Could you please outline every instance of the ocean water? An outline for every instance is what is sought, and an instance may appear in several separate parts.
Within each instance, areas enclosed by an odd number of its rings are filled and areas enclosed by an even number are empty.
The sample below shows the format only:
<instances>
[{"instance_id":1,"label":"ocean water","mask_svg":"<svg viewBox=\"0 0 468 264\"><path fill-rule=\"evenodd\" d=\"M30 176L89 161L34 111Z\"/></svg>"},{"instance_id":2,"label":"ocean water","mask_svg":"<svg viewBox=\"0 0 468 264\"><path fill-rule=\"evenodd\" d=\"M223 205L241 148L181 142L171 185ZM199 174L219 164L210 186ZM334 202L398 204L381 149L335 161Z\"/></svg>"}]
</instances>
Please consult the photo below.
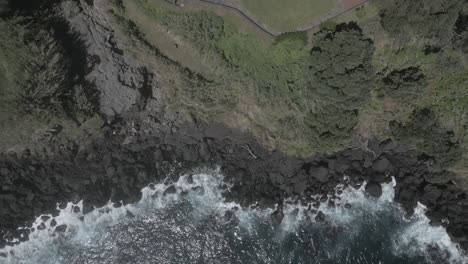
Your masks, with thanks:
<instances>
[{"instance_id":1,"label":"ocean water","mask_svg":"<svg viewBox=\"0 0 468 264\"><path fill-rule=\"evenodd\" d=\"M429 263L440 264L446 263L463 264L468 262L456 244L452 243L443 228L430 226L429 221L424 215L424 207L420 204L413 216L407 216L393 201L393 182L383 186L383 196L379 199L367 197L363 189L336 187L341 191L334 207L328 206L328 201L321 203L319 209L325 216L323 221L315 220L316 212L311 212L307 206L296 205L290 201L283 202L285 217L280 225L272 225L270 215L275 210L252 207L241 209L237 204L224 202L220 188L223 177L218 170L201 170L190 176L184 175L174 185L177 191L172 194L163 194L168 187L164 184L152 184L142 190L143 197L139 203L116 208L111 203L84 216L73 207L82 207L82 203L70 204L54 219L56 226L67 224L65 232L54 232L55 227L50 227L52 219L42 220L40 216L35 223L36 229L41 225L46 229L33 231L29 241L0 251L5 257L0 257L0 263L54 264L77 263L151 263L163 264L212 263L225 264L229 263L250 264L270 263L285 264L305 263L310 264L425 264Z\"/></svg>"}]
</instances>

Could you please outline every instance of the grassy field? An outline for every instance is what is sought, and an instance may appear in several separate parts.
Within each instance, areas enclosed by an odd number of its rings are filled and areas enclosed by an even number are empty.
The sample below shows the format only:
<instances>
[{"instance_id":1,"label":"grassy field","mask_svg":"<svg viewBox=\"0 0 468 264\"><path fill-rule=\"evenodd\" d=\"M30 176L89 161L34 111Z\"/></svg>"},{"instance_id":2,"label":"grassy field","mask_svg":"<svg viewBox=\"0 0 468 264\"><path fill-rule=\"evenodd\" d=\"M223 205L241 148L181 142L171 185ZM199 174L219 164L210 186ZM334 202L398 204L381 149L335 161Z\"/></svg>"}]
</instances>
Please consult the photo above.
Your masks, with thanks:
<instances>
[{"instance_id":1,"label":"grassy field","mask_svg":"<svg viewBox=\"0 0 468 264\"><path fill-rule=\"evenodd\" d=\"M281 32L294 31L299 27L304 26L314 21L335 8L338 1L334 0L257 0L242 0L243 5L258 19L270 27Z\"/></svg>"}]
</instances>

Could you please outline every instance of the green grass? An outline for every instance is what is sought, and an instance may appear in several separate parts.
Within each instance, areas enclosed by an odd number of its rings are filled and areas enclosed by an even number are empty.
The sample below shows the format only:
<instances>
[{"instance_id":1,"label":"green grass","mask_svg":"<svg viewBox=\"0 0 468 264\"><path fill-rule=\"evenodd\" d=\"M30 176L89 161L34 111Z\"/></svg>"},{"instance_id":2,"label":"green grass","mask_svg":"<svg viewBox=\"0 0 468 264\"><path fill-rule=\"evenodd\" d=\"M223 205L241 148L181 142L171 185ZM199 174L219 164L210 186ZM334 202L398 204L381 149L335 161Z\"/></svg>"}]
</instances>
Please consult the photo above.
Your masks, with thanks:
<instances>
[{"instance_id":1,"label":"green grass","mask_svg":"<svg viewBox=\"0 0 468 264\"><path fill-rule=\"evenodd\" d=\"M231 24L215 14L204 11L174 11L156 4L140 0L147 13L156 21L191 42L198 47L200 53L206 58L213 57L213 52L225 61L220 74L225 75L239 74L243 78L256 84L261 93L265 96L285 96L299 98L301 93L298 82L305 79L309 63L307 60L309 51L306 49L307 37L305 33L298 33L281 35L273 45L267 45L252 35L237 31L236 25Z\"/></svg>"},{"instance_id":2,"label":"green grass","mask_svg":"<svg viewBox=\"0 0 468 264\"><path fill-rule=\"evenodd\" d=\"M337 0L257 0L242 0L243 5L257 18L262 22L274 29L281 32L294 31L299 27L307 25L335 8Z\"/></svg>"},{"instance_id":3,"label":"green grass","mask_svg":"<svg viewBox=\"0 0 468 264\"><path fill-rule=\"evenodd\" d=\"M290 39L285 39L273 45L266 48L253 38L246 35L234 34L230 34L225 36L216 42L216 46L232 68L238 69L241 75L253 80L266 96L287 96L291 98L296 98L299 96L302 83L306 78L309 63L308 59L308 52L304 47L302 40Z\"/></svg>"}]
</instances>

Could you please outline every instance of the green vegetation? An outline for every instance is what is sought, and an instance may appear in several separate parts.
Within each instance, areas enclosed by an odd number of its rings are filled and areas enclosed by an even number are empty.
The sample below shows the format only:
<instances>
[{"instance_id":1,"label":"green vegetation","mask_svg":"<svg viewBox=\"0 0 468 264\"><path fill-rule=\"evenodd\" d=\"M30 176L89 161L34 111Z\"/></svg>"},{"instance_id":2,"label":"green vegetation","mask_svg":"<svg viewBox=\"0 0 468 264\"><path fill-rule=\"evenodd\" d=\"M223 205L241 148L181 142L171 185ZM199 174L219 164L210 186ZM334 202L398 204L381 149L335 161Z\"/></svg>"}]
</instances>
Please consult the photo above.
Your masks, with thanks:
<instances>
[{"instance_id":1,"label":"green vegetation","mask_svg":"<svg viewBox=\"0 0 468 264\"><path fill-rule=\"evenodd\" d=\"M0 19L0 29L2 33L0 37L0 77L1 82L0 91L1 105L4 107L10 106L10 101L13 101L19 98L20 94L17 88L17 78L21 80L21 76L15 76L22 72L21 71L23 64L25 53L29 52L27 48L23 43L25 27L23 26L19 26L19 23L25 23L24 19L16 18L8 22L7 20Z\"/></svg>"},{"instance_id":2,"label":"green vegetation","mask_svg":"<svg viewBox=\"0 0 468 264\"><path fill-rule=\"evenodd\" d=\"M197 105L220 110L226 112L245 104L256 104L261 114L254 125L267 128L274 141L283 142L290 153L304 154L316 151L337 149L349 145L356 133L356 126L367 121L362 120L361 113L371 114L376 118L391 121L395 118L404 119L412 108L438 104L420 96L436 85L442 79L426 77L439 75L428 70L435 68L443 69L447 64L451 67L442 72L453 71L457 64L452 63L457 56L455 52L448 50L442 53L428 52L426 42L411 44L397 50L387 48L375 50L373 42L356 23L336 23L332 21L323 26L310 40L304 32L294 32L283 34L276 38L272 45L266 45L258 40L255 36L237 31L236 26L209 12L172 9L152 2L140 0L140 4L153 21L180 37L194 45L202 58L216 67L217 76L210 78L212 82L184 88L178 91L189 95L194 100L190 105L191 111L198 112ZM390 98L397 109L400 104L407 104L400 112L373 111L368 107L383 107ZM368 22L367 10L359 10L360 16ZM381 126L374 131L385 137L385 127ZM247 94L255 96L255 101L244 101ZM413 65L414 61L418 61L422 65ZM375 116L380 112L385 115L380 117ZM251 93L250 86L256 91ZM386 63L379 66L380 61ZM279 106L272 109L271 105Z\"/></svg>"},{"instance_id":3,"label":"green vegetation","mask_svg":"<svg viewBox=\"0 0 468 264\"><path fill-rule=\"evenodd\" d=\"M64 99L68 96L73 97L71 93L75 92L75 95L82 96L83 92L70 90L67 78L69 75L69 66L64 54L65 52L61 45L55 40L51 33L44 29L34 25L29 18L19 17L8 20L0 20L0 29L2 33L0 41L0 69L3 69L4 82L0 89L2 104L5 107L11 106L8 111L18 111L19 114L38 114L46 116L52 114L61 114L63 111L64 103L68 103ZM83 98L76 97L77 100L83 101Z\"/></svg>"},{"instance_id":4,"label":"green vegetation","mask_svg":"<svg viewBox=\"0 0 468 264\"><path fill-rule=\"evenodd\" d=\"M235 26L226 22L220 17L206 11L196 12L176 12L160 6L156 6L145 1L141 1L148 12L155 20L187 39L196 45L203 56L207 57L218 56L225 60L224 71L236 72L255 83L266 95L283 96L291 91L297 90L289 86L305 79L308 63L306 59L308 55L305 45L307 41L301 33L281 35L275 45L267 47L254 37L236 31Z\"/></svg>"},{"instance_id":5,"label":"green vegetation","mask_svg":"<svg viewBox=\"0 0 468 264\"><path fill-rule=\"evenodd\" d=\"M369 99L373 81L374 70L371 63L374 49L372 41L363 36L360 28L354 23L338 25L334 31L323 30L316 34L319 38L311 52L313 62L311 67L312 73L310 83L311 94L309 99L316 102L317 109L313 109L307 121L308 125L316 133L310 133L315 137L319 137L317 141L327 145L332 144L336 147L341 147L349 143L358 119L359 112Z\"/></svg>"},{"instance_id":6,"label":"green vegetation","mask_svg":"<svg viewBox=\"0 0 468 264\"><path fill-rule=\"evenodd\" d=\"M403 143L415 146L419 149L431 155L434 155L438 163L444 165L454 164L461 156L460 146L456 139L454 132L441 126L437 118L431 109L427 108L415 109L407 122L403 124L398 121L394 121L390 122L390 128L394 137Z\"/></svg>"},{"instance_id":7,"label":"green vegetation","mask_svg":"<svg viewBox=\"0 0 468 264\"><path fill-rule=\"evenodd\" d=\"M144 0L138 1L154 22L183 38L179 43L187 41L194 44L201 56L217 66L218 76L213 77L213 83L206 83L195 88L187 87L180 92L190 94L190 98L195 99L190 106L199 105L216 108L235 109L237 105L248 104L256 104L261 110L264 121L260 118L256 120L271 129L271 137L279 141L286 141L288 152L302 155L313 151L337 149L349 143L358 120L360 110L370 98L370 91L373 86L374 70L371 64L374 49L372 41L364 36L362 31L356 23L339 24L329 28L325 28L315 35L311 42L305 32L292 32L279 35L271 45L265 45L254 36L237 31L235 26L215 15L205 11L194 11L176 10ZM255 97L255 101L246 102L245 94L250 94ZM240 88L237 84L235 90L232 84L241 81ZM248 90L253 86L255 93ZM274 109L274 105L282 107ZM328 121L334 118L334 122ZM200 110L191 109L196 112Z\"/></svg>"},{"instance_id":8,"label":"green vegetation","mask_svg":"<svg viewBox=\"0 0 468 264\"><path fill-rule=\"evenodd\" d=\"M58 133L63 133L68 141L78 135L84 136L86 131L99 129L91 123L80 128L81 124L87 124L87 120L92 118L95 113L93 104L88 100L90 90L72 82L75 76L71 72L71 66L67 58L65 49L55 38L54 33L39 22L45 15L39 12L36 17L14 17L6 19L0 18L0 81L0 142L0 148L20 151L24 145L28 148L40 148L41 146L38 142L42 140L49 140ZM94 124L98 123L100 117L94 116Z\"/></svg>"},{"instance_id":9,"label":"green vegetation","mask_svg":"<svg viewBox=\"0 0 468 264\"><path fill-rule=\"evenodd\" d=\"M305 46L308 44L308 40L309 38L306 31L294 31L292 32L286 32L281 34L276 37L275 38L275 44L281 43L282 42L289 41L293 42L296 41L304 46Z\"/></svg>"},{"instance_id":10,"label":"green vegetation","mask_svg":"<svg viewBox=\"0 0 468 264\"><path fill-rule=\"evenodd\" d=\"M304 26L308 23L310 23L327 13L333 10L336 6L337 0L290 0L286 1L282 0L242 0L243 5L258 19L274 29L281 32L294 31L299 27Z\"/></svg>"},{"instance_id":11,"label":"green vegetation","mask_svg":"<svg viewBox=\"0 0 468 264\"><path fill-rule=\"evenodd\" d=\"M3 66L0 69L0 91L6 90L11 85L9 80L7 76L7 73L6 68L5 70ZM4 94L2 91L2 98Z\"/></svg>"},{"instance_id":12,"label":"green vegetation","mask_svg":"<svg viewBox=\"0 0 468 264\"><path fill-rule=\"evenodd\" d=\"M374 74L374 70L371 62L374 51L374 46L372 41L364 36L361 30L356 23L339 24L334 31L322 30L317 35L318 39L311 51L311 68L312 78L309 84L313 92L312 96L323 103L340 105L346 109L353 110L359 108L369 97L369 92L373 85L372 81Z\"/></svg>"},{"instance_id":13,"label":"green vegetation","mask_svg":"<svg viewBox=\"0 0 468 264\"><path fill-rule=\"evenodd\" d=\"M289 32L276 37L272 44L266 44L250 32L240 31L235 23L208 11L170 7L156 1L134 0L150 20L136 19L136 24L143 32L142 36L147 39L151 32L148 22L158 26L159 30L182 48L163 50L168 57L178 58L177 53L187 51L199 58L200 67L188 59L178 59L182 65L198 72L209 81L174 87L176 94L174 104L196 116L203 112L208 119L222 120L235 126L246 127L258 135L265 135L270 142L292 154L303 155L318 151L331 151L357 144L356 139L363 137L392 137L398 141L411 143L446 164L452 164L459 151L445 150L437 152L434 144L456 142L462 151L468 152L467 119L467 94L461 87L467 87L466 55L463 51L467 43L466 18L460 1L435 1L431 3L420 0L410 2L392 1L377 1L348 14L342 18L322 24L319 31L312 35L301 32ZM421 109L430 109L427 121L434 126L434 132L443 142L436 141L431 137L418 137L425 128L414 120L427 116ZM263 7L274 8L275 3L253 3ZM198 71L203 65L211 70ZM413 130L414 134L401 132L405 130ZM157 46L162 44L156 41L149 41ZM440 16L442 24L433 16ZM176 101L185 100L181 105ZM409 18L409 12L415 16ZM441 10L449 10L435 14ZM281 14L286 18L282 9Z\"/></svg>"},{"instance_id":14,"label":"green vegetation","mask_svg":"<svg viewBox=\"0 0 468 264\"><path fill-rule=\"evenodd\" d=\"M446 1L442 0L428 1L419 0L413 1L390 1L376 1L380 16L367 22L363 29L374 32L374 38L380 41L374 59L380 81L376 87L377 101L382 107L386 105L386 110L373 120L386 120L391 132L386 134L386 126L380 127L379 133L381 137L391 136L400 142L411 144L431 155L443 166L452 166L457 161L466 168L456 167L461 171L466 171L467 156L462 153L468 153L468 94L464 87L468 87L467 55L463 48L468 36L466 29L466 22L463 22L463 14L468 6L462 1ZM390 39L381 33L388 34Z\"/></svg>"},{"instance_id":15,"label":"green vegetation","mask_svg":"<svg viewBox=\"0 0 468 264\"><path fill-rule=\"evenodd\" d=\"M397 69L393 70L387 74L382 78L382 82L379 88L380 96L387 96L395 99L401 102L408 102L416 99L426 90L427 86L427 81L424 75L419 67L412 67L414 66L403 69Z\"/></svg>"},{"instance_id":16,"label":"green vegetation","mask_svg":"<svg viewBox=\"0 0 468 264\"><path fill-rule=\"evenodd\" d=\"M238 34L231 34L222 38L216 45L231 68L238 70L240 74L252 80L263 91L265 96L288 96L293 99L298 98L301 94L301 89L304 89L304 80L306 79L309 62L307 59L308 55L308 51L304 48L304 43L302 39L289 38L285 38L270 47L264 47L252 37Z\"/></svg>"},{"instance_id":17,"label":"green vegetation","mask_svg":"<svg viewBox=\"0 0 468 264\"><path fill-rule=\"evenodd\" d=\"M409 42L415 38L423 38L429 43L433 45L445 45L450 43L454 32L450 30L456 22L460 8L463 4L464 0L433 0L429 1L423 0L404 1L394 0L382 1L382 8L380 12L380 23L386 31L403 43Z\"/></svg>"},{"instance_id":18,"label":"green vegetation","mask_svg":"<svg viewBox=\"0 0 468 264\"><path fill-rule=\"evenodd\" d=\"M316 152L332 151L362 144L360 140L372 137L391 138L423 150L443 166L457 165L458 171L467 171L468 157L468 61L468 8L464 0L405 1L393 0L376 0L352 12L323 24L315 32L297 32L296 29L335 7L336 1L277 1L244 1L245 6L256 16L275 30L288 32L268 40L247 23L236 21L239 17L203 4L189 4L182 8L155 0L114 0L113 14L120 33L134 45L127 45L125 52L130 52L150 70L158 73L158 81L162 97L170 110L180 111L196 118L208 121L214 120L252 132L271 147L276 147L295 155L306 155ZM20 109L16 121L24 117L25 122L39 110L49 116L48 123L64 123L64 112L76 121L76 114L92 107L86 87L70 83L71 70L64 48L52 38L53 33L38 27L29 25L27 17L9 21L1 20L0 53L0 89L2 105L0 110L8 112L7 108ZM90 127L98 127L101 122L98 118L88 122ZM32 130L40 125L33 122Z\"/></svg>"}]
</instances>

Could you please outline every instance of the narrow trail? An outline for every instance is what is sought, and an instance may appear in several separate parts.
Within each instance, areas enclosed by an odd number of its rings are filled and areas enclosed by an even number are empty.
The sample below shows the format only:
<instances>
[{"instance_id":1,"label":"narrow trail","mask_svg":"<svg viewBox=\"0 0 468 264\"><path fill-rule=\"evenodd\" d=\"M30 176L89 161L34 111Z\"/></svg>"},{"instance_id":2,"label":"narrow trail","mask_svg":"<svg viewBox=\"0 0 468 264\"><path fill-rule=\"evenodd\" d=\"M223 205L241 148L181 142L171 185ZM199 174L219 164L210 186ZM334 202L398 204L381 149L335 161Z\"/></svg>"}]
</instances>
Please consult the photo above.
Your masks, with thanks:
<instances>
[{"instance_id":1,"label":"narrow trail","mask_svg":"<svg viewBox=\"0 0 468 264\"><path fill-rule=\"evenodd\" d=\"M250 24L272 37L278 36L287 32L280 32L270 29L260 21L256 19L245 10L241 7L237 6L231 4L225 0L197 0L202 2L213 5L220 6L227 9L233 10L238 13L247 20ZM327 22L335 18L345 14L357 8L367 4L372 0L365 0L365 1L348 8L331 16L329 16L324 19L320 19L307 26L302 27L297 29L296 31L309 31L313 30L317 28L322 24ZM167 2L175 5L180 7L179 5L170 0L164 0ZM193 3L198 2L196 1L189 1Z\"/></svg>"}]
</instances>

